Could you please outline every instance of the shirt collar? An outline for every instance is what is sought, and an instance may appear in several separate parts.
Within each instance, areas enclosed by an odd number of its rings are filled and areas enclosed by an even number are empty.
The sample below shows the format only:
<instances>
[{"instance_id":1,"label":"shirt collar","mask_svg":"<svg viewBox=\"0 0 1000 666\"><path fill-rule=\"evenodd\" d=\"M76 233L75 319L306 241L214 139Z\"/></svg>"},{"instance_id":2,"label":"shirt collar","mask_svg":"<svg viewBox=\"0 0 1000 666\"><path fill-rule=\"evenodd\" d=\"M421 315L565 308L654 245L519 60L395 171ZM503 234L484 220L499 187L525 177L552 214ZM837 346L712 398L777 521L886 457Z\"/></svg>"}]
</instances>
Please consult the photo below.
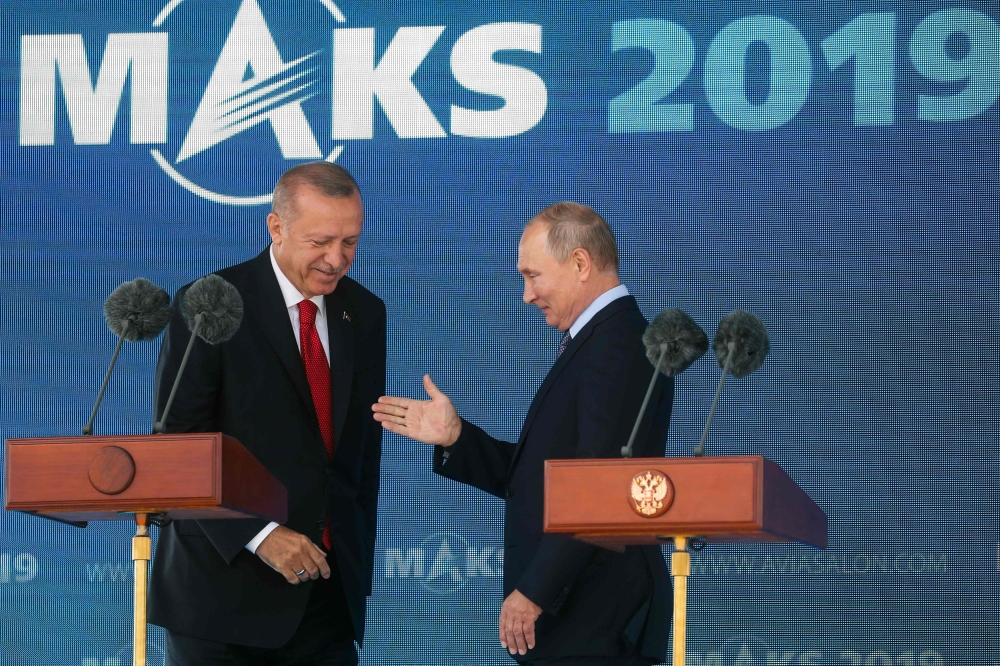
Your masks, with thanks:
<instances>
[{"instance_id":1,"label":"shirt collar","mask_svg":"<svg viewBox=\"0 0 1000 666\"><path fill-rule=\"evenodd\" d=\"M569 332L572 338L576 337L582 329L594 316L608 305L614 301L629 295L628 289L623 285L618 285L602 294L589 305L579 316L570 327Z\"/></svg>"},{"instance_id":2,"label":"shirt collar","mask_svg":"<svg viewBox=\"0 0 1000 666\"><path fill-rule=\"evenodd\" d=\"M274 255L273 243L269 249L270 261L285 303L286 308L296 307L305 298L284 274L278 265ZM317 295L309 299L318 306L320 316L325 316L325 298L321 295Z\"/></svg>"}]
</instances>

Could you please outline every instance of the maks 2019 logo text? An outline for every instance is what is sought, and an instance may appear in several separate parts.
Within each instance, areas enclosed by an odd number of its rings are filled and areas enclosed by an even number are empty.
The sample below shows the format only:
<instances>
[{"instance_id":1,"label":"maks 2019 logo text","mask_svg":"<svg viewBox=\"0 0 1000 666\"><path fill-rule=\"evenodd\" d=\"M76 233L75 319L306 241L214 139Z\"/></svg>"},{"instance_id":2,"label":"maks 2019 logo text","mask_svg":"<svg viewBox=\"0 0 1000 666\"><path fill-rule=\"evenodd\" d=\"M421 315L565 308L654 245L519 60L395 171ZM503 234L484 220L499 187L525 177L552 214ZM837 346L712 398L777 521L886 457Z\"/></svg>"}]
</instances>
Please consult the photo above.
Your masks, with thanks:
<instances>
[{"instance_id":1,"label":"maks 2019 logo text","mask_svg":"<svg viewBox=\"0 0 1000 666\"><path fill-rule=\"evenodd\" d=\"M247 172L275 142L283 161L337 159L348 141L374 138L376 101L399 139L442 138L449 135L493 139L515 136L536 127L545 114L548 102L546 84L533 70L495 60L498 51L542 52L542 26L525 23L490 23L470 29L459 37L451 49L449 69L462 88L503 101L483 111L452 104L447 132L414 82L413 77L447 28L443 26L399 27L376 63L376 30L370 27L348 27L348 19L332 0L316 0L333 31L322 29L325 42L313 44L303 37L281 50L258 0L242 0L210 75L198 68L187 54L171 48L171 33L162 30L170 23L187 34L195 28L182 20L185 7L197 9L196 0L170 0L152 22L153 32L109 34L96 79L92 78L83 34L23 35L20 96L20 145L43 146L56 144L57 81L60 85L73 141L79 145L109 145L129 81L129 142L162 146L150 148L150 156L171 179L192 193L223 205L256 205L270 202L268 183L257 184L268 192L242 193L220 191L190 175L194 171L204 176L211 169L187 169L190 160L260 125L270 127L270 147L251 141L240 147ZM180 147L168 155L168 100L201 94ZM317 132L319 123L306 112L307 101L329 99L330 126L327 133ZM181 89L180 95L168 95L168 81Z\"/></svg>"}]
</instances>

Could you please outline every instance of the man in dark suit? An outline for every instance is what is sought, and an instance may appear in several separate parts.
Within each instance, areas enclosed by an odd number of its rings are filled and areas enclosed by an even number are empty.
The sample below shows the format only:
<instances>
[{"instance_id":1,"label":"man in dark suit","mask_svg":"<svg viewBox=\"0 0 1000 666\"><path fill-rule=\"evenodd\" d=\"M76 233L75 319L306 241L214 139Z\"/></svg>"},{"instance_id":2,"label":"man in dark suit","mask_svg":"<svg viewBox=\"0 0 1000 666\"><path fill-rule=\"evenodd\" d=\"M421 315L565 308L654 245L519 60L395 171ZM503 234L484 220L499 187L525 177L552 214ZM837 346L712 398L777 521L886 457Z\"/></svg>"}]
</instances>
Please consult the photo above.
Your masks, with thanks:
<instances>
[{"instance_id":1,"label":"man in dark suit","mask_svg":"<svg viewBox=\"0 0 1000 666\"><path fill-rule=\"evenodd\" d=\"M176 521L162 529L151 576L150 621L166 628L167 664L358 664L355 642L363 641L366 596L371 592L382 432L366 407L385 391L386 313L383 301L347 276L362 232L363 208L359 188L345 169L325 162L293 167L279 179L267 225L273 243L256 258L217 272L240 292L245 312L238 332L228 341L213 347L197 339L166 424L170 432L221 431L236 438L288 489L288 520L283 526L256 519ZM160 418L190 336L178 306L164 338L157 369L155 405ZM187 287L179 290L175 303L182 303Z\"/></svg>"},{"instance_id":2,"label":"man in dark suit","mask_svg":"<svg viewBox=\"0 0 1000 666\"><path fill-rule=\"evenodd\" d=\"M542 531L544 461L548 459L616 457L628 439L653 371L640 340L647 324L635 301L618 279L617 245L607 224L594 210L578 204L560 203L545 209L526 226L519 247L518 269L525 279L524 302L540 307L549 325L564 332L556 361L534 397L517 443L500 442L458 416L450 400L425 376L429 402L384 396L373 407L376 419L388 430L435 445L434 470L439 474L476 487L505 500L504 551L504 600L499 617L500 642L519 661L534 664L652 664L665 658L672 605L669 576L659 547L634 547L620 554ZM637 456L663 456L673 397L673 380L660 376L635 444Z\"/></svg>"}]
</instances>

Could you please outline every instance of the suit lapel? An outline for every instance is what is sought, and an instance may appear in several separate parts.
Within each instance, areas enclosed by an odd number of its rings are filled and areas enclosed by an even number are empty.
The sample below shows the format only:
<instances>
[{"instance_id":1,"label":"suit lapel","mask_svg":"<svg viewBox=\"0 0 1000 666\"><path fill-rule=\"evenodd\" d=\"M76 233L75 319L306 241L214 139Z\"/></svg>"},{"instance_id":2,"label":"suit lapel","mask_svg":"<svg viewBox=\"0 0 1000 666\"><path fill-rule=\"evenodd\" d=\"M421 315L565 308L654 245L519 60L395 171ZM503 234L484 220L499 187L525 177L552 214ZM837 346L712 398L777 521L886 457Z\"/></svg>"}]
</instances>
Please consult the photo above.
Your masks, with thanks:
<instances>
[{"instance_id":1,"label":"suit lapel","mask_svg":"<svg viewBox=\"0 0 1000 666\"><path fill-rule=\"evenodd\" d=\"M255 259L252 281L248 285L251 298L245 299L244 306L262 331L279 358L302 400L315 419L315 410L302 359L289 320L288 312L269 258L268 249Z\"/></svg>"},{"instance_id":2,"label":"suit lapel","mask_svg":"<svg viewBox=\"0 0 1000 666\"><path fill-rule=\"evenodd\" d=\"M638 307L633 296L627 296L615 300L598 312L580 331L577 336L573 338L563 353L556 361L536 393L530 406L522 428L512 460L509 473L515 468L521 451L527 438L531 426L544 399L556 380L571 361L577 352L591 335L596 326L622 310Z\"/></svg>"},{"instance_id":3,"label":"suit lapel","mask_svg":"<svg viewBox=\"0 0 1000 666\"><path fill-rule=\"evenodd\" d=\"M346 420L351 395L354 357L354 328L352 320L353 315L344 300L335 292L325 297L330 359L331 383L334 406L334 444L339 443Z\"/></svg>"}]
</instances>

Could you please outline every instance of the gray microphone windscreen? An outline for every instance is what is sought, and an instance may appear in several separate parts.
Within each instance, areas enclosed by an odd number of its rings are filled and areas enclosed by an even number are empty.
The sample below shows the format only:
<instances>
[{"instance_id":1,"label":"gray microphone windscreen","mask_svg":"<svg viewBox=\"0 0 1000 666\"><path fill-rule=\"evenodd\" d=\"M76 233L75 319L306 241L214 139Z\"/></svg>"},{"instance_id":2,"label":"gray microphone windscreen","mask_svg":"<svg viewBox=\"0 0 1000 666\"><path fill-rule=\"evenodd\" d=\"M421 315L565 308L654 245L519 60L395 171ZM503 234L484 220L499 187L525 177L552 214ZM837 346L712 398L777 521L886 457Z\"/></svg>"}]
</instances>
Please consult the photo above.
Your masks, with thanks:
<instances>
[{"instance_id":1,"label":"gray microphone windscreen","mask_svg":"<svg viewBox=\"0 0 1000 666\"><path fill-rule=\"evenodd\" d=\"M706 334L691 317L679 309L672 308L663 311L650 323L643 335L647 358L655 367L662 352L666 351L660 369L665 375L673 377L681 373L708 350L708 339Z\"/></svg>"},{"instance_id":2,"label":"gray microphone windscreen","mask_svg":"<svg viewBox=\"0 0 1000 666\"><path fill-rule=\"evenodd\" d=\"M753 314L743 311L735 310L724 317L720 323L713 345L719 366L724 368L729 352L729 343L734 342L733 353L729 373L736 378L741 378L757 370L763 363L769 351L769 342L767 330L761 320Z\"/></svg>"},{"instance_id":3,"label":"gray microphone windscreen","mask_svg":"<svg viewBox=\"0 0 1000 666\"><path fill-rule=\"evenodd\" d=\"M119 285L104 302L104 314L109 327L114 334L132 342L153 339L167 326L172 313L169 294L161 288L143 277Z\"/></svg>"},{"instance_id":4,"label":"gray microphone windscreen","mask_svg":"<svg viewBox=\"0 0 1000 666\"><path fill-rule=\"evenodd\" d=\"M197 314L203 314L202 321L198 334L206 343L214 345L229 340L240 327L243 314L243 304L241 296L235 287L218 275L211 274L197 280L187 291L180 308L189 328L193 330Z\"/></svg>"}]
</instances>

